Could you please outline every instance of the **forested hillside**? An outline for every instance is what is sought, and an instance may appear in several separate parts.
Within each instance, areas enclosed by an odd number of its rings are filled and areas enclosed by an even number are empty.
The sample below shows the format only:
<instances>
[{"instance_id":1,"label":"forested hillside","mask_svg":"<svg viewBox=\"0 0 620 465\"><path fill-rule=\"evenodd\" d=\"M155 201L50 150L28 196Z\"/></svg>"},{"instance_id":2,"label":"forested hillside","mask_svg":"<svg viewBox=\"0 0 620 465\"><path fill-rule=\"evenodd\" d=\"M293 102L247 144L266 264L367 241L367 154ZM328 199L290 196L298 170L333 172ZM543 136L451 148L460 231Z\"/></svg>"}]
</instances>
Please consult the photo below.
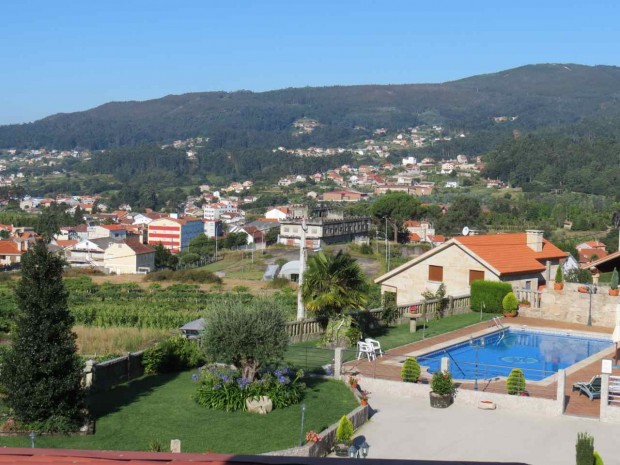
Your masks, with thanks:
<instances>
[{"instance_id":1,"label":"forested hillside","mask_svg":"<svg viewBox=\"0 0 620 465\"><path fill-rule=\"evenodd\" d=\"M607 66L558 65L533 65L441 84L343 86L316 88L287 89L260 93L246 91L193 93L140 102L109 103L88 111L51 116L33 123L0 127L0 148L48 147L101 149L203 136L210 138L209 146L214 149L268 148L279 146L339 145L365 137L364 129L382 127L397 129L423 124L440 124L450 129L483 132L487 136L477 140L477 150L490 149L494 141L515 129L526 131L544 127L577 122L586 117L612 116L619 114L620 86L620 68ZM312 133L297 137L292 135L291 124L302 116L316 119L323 125ZM492 118L505 115L518 117L514 121L498 125Z\"/></svg>"}]
</instances>

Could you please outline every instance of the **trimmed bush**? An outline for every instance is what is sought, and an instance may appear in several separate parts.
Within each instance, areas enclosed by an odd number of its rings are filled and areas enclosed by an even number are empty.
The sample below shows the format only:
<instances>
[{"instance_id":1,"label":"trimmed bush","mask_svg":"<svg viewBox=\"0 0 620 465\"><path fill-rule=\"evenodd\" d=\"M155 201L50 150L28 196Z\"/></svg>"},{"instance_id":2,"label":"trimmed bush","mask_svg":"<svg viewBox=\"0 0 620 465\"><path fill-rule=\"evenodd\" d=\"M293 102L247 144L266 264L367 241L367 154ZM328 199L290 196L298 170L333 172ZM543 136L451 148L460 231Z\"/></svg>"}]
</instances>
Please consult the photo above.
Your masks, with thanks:
<instances>
[{"instance_id":1,"label":"trimmed bush","mask_svg":"<svg viewBox=\"0 0 620 465\"><path fill-rule=\"evenodd\" d=\"M594 457L594 465L604 465L604 462L602 458L599 453L595 451L593 455Z\"/></svg>"},{"instance_id":2,"label":"trimmed bush","mask_svg":"<svg viewBox=\"0 0 620 465\"><path fill-rule=\"evenodd\" d=\"M506 381L506 386L508 394L514 395L525 391L526 382L525 377L522 371L518 368L514 368L509 375Z\"/></svg>"},{"instance_id":3,"label":"trimmed bush","mask_svg":"<svg viewBox=\"0 0 620 465\"><path fill-rule=\"evenodd\" d=\"M471 283L471 309L474 311L480 311L490 313L497 313L501 311L503 298L510 292L512 292L512 288L511 284L502 282L494 281L477 280Z\"/></svg>"},{"instance_id":4,"label":"trimmed bush","mask_svg":"<svg viewBox=\"0 0 620 465\"><path fill-rule=\"evenodd\" d=\"M594 438L587 433L578 433L578 437L576 445L576 465L593 465L594 461Z\"/></svg>"},{"instance_id":5,"label":"trimmed bush","mask_svg":"<svg viewBox=\"0 0 620 465\"><path fill-rule=\"evenodd\" d=\"M352 422L347 416L343 416L340 420L336 432L336 442L348 445L351 443L354 432L354 428Z\"/></svg>"},{"instance_id":6,"label":"trimmed bush","mask_svg":"<svg viewBox=\"0 0 620 465\"><path fill-rule=\"evenodd\" d=\"M509 293L505 295L502 301L502 307L505 313L515 314L517 310L519 302L516 296L513 292L509 292Z\"/></svg>"},{"instance_id":7,"label":"trimmed bush","mask_svg":"<svg viewBox=\"0 0 620 465\"><path fill-rule=\"evenodd\" d=\"M403 382L409 382L413 383L417 382L420 376L421 369L419 364L416 358L412 357L408 357L405 361L401 369L401 378Z\"/></svg>"},{"instance_id":8,"label":"trimmed bush","mask_svg":"<svg viewBox=\"0 0 620 465\"><path fill-rule=\"evenodd\" d=\"M562 266L558 266L556 270L555 281L557 283L562 283L563 281L563 275Z\"/></svg>"},{"instance_id":9,"label":"trimmed bush","mask_svg":"<svg viewBox=\"0 0 620 465\"><path fill-rule=\"evenodd\" d=\"M610 288L616 290L614 289L618 289L619 281L619 277L617 269L614 267L611 277L610 284Z\"/></svg>"},{"instance_id":10,"label":"trimmed bush","mask_svg":"<svg viewBox=\"0 0 620 465\"><path fill-rule=\"evenodd\" d=\"M166 373L186 370L197 367L205 362L205 357L197 342L189 340L182 336L175 336L159 343L153 347L145 350L143 358L143 364L146 374L159 373Z\"/></svg>"}]
</instances>

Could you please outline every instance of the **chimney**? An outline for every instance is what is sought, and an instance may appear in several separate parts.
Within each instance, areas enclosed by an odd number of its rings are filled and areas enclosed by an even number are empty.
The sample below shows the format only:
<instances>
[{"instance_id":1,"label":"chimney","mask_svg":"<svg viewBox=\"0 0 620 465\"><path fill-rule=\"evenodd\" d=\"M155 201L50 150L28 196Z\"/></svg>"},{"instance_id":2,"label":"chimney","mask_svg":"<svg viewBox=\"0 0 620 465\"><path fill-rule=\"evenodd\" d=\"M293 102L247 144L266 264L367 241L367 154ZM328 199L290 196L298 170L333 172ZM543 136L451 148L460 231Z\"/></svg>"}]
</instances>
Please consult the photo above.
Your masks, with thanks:
<instances>
[{"instance_id":1,"label":"chimney","mask_svg":"<svg viewBox=\"0 0 620 465\"><path fill-rule=\"evenodd\" d=\"M542 252L543 248L543 230L526 230L526 245L536 252Z\"/></svg>"}]
</instances>

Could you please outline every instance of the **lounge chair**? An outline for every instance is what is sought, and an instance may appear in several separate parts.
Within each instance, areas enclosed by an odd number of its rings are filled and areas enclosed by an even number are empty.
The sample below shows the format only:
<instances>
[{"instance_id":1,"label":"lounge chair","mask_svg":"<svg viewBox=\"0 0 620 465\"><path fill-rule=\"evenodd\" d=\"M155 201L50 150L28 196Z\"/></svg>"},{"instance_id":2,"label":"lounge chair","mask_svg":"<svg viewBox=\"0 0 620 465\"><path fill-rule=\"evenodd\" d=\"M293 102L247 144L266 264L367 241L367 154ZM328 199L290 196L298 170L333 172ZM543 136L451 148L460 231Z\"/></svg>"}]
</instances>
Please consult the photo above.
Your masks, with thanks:
<instances>
[{"instance_id":1,"label":"lounge chair","mask_svg":"<svg viewBox=\"0 0 620 465\"><path fill-rule=\"evenodd\" d=\"M573 390L578 390L580 395L583 393L587 395L590 400L599 399L601 394L601 376L594 376L589 383L577 383L573 384Z\"/></svg>"}]
</instances>

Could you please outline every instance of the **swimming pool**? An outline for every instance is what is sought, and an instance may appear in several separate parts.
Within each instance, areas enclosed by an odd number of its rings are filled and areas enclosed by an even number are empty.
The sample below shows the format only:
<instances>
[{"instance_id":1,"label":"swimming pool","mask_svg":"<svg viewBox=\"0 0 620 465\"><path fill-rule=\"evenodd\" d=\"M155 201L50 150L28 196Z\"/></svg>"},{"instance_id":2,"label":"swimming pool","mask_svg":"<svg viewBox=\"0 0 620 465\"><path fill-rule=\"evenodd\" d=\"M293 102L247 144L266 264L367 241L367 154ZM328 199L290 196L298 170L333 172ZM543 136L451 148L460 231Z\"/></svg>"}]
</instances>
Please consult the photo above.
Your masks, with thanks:
<instances>
[{"instance_id":1,"label":"swimming pool","mask_svg":"<svg viewBox=\"0 0 620 465\"><path fill-rule=\"evenodd\" d=\"M428 366L431 373L440 369L440 359L447 356L450 360L450 369L455 379L471 380L478 379L488 379L501 376L507 376L513 368L521 368L527 380L538 381L591 356L611 346L611 339L542 331L515 329L511 328L483 336L417 357L420 365Z\"/></svg>"}]
</instances>

